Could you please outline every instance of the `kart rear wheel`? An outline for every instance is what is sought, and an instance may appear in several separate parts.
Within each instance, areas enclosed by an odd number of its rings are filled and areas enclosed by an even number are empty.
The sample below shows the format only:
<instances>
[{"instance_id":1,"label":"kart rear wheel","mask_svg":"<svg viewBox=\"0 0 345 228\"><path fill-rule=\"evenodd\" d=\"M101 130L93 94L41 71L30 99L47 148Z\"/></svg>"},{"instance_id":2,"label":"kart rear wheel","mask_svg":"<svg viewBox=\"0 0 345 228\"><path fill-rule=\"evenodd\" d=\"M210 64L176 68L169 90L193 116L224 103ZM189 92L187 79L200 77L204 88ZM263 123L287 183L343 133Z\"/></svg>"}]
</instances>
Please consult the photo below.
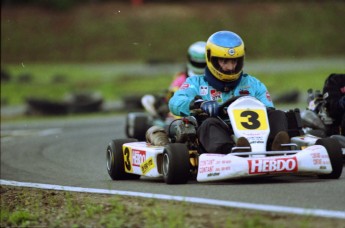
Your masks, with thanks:
<instances>
[{"instance_id":1,"label":"kart rear wheel","mask_svg":"<svg viewBox=\"0 0 345 228\"><path fill-rule=\"evenodd\" d=\"M107 147L106 154L106 160L107 170L109 175L112 179L113 180L120 180L139 179L140 175L131 174L125 172L124 163L124 158L122 149L122 145L126 143L139 141L135 139L115 139L110 142Z\"/></svg>"},{"instance_id":2,"label":"kart rear wheel","mask_svg":"<svg viewBox=\"0 0 345 228\"><path fill-rule=\"evenodd\" d=\"M139 140L140 141L145 141L145 134L147 130L151 125L150 124L150 119L147 113L144 113L136 112L134 113L128 113L126 117L126 120L125 131L128 138L134 138Z\"/></svg>"},{"instance_id":3,"label":"kart rear wheel","mask_svg":"<svg viewBox=\"0 0 345 228\"><path fill-rule=\"evenodd\" d=\"M165 183L170 184L183 184L187 183L190 176L190 170L189 153L188 149L186 145L181 143L173 143L167 145L164 150L163 155L163 175Z\"/></svg>"},{"instance_id":4,"label":"kart rear wheel","mask_svg":"<svg viewBox=\"0 0 345 228\"><path fill-rule=\"evenodd\" d=\"M318 175L319 178L324 179L337 179L341 176L343 167L342 156L342 150L340 144L336 139L330 138L322 138L317 140L315 144L317 145L321 145L325 147L328 153L332 167L333 171L329 174L326 174Z\"/></svg>"}]
</instances>

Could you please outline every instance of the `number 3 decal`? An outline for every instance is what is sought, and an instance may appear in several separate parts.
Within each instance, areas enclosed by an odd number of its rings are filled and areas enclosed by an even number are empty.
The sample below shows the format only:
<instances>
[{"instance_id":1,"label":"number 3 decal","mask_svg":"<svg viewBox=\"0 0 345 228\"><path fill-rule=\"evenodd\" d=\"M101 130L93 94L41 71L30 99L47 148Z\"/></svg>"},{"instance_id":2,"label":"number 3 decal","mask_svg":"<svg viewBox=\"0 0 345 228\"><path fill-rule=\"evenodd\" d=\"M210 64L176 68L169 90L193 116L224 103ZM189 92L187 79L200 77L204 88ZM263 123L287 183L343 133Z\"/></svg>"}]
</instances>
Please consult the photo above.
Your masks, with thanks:
<instances>
[{"instance_id":1,"label":"number 3 decal","mask_svg":"<svg viewBox=\"0 0 345 228\"><path fill-rule=\"evenodd\" d=\"M131 154L128 148L125 148L124 155L124 163L126 171L131 172L132 170L132 168L130 160L130 156Z\"/></svg>"},{"instance_id":2,"label":"number 3 decal","mask_svg":"<svg viewBox=\"0 0 345 228\"><path fill-rule=\"evenodd\" d=\"M247 118L248 121L246 122L241 122L241 124L244 128L249 129L258 129L260 126L260 121L258 120L259 116L256 112L250 111L245 111L241 113L241 117Z\"/></svg>"},{"instance_id":3,"label":"number 3 decal","mask_svg":"<svg viewBox=\"0 0 345 228\"><path fill-rule=\"evenodd\" d=\"M236 125L237 129L242 130L266 130L268 127L266 119L266 114L265 110L234 110L234 116L236 121Z\"/></svg>"}]
</instances>

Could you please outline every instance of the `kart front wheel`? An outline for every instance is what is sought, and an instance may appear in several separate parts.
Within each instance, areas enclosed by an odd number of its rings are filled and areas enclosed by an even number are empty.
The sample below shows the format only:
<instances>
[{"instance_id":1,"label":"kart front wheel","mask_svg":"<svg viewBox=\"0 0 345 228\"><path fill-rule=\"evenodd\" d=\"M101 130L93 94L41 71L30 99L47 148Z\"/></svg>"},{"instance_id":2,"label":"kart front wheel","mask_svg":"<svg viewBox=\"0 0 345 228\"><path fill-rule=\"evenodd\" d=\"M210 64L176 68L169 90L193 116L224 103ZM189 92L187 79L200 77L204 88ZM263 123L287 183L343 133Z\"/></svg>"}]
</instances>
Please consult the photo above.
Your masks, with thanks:
<instances>
[{"instance_id":1,"label":"kart front wheel","mask_svg":"<svg viewBox=\"0 0 345 228\"><path fill-rule=\"evenodd\" d=\"M325 147L329 156L332 167L332 171L330 174L326 174L318 175L319 178L326 179L337 179L341 176L343 167L342 156L342 149L339 142L335 139L331 138L321 138L316 141L316 145L321 145Z\"/></svg>"},{"instance_id":2,"label":"kart front wheel","mask_svg":"<svg viewBox=\"0 0 345 228\"><path fill-rule=\"evenodd\" d=\"M167 145L164 150L163 155L163 175L165 183L170 184L183 184L187 183L190 176L190 172L189 153L188 149L186 145L181 143L173 143Z\"/></svg>"},{"instance_id":3,"label":"kart front wheel","mask_svg":"<svg viewBox=\"0 0 345 228\"><path fill-rule=\"evenodd\" d=\"M122 149L122 145L126 143L139 141L135 139L115 139L110 142L107 147L106 154L106 160L107 170L109 175L112 179L113 180L122 180L135 179L139 179L141 175L136 175L128 173L125 172L124 163L124 158Z\"/></svg>"}]
</instances>

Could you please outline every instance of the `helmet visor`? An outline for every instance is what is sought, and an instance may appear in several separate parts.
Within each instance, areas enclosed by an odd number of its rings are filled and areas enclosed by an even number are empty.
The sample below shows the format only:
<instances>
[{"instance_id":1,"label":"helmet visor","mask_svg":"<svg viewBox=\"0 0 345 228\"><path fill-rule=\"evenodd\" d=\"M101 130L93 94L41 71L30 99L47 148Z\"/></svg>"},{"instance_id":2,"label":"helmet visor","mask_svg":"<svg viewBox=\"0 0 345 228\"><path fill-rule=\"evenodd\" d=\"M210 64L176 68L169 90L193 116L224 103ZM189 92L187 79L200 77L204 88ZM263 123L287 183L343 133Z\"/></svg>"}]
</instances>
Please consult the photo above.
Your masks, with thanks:
<instances>
[{"instance_id":1,"label":"helmet visor","mask_svg":"<svg viewBox=\"0 0 345 228\"><path fill-rule=\"evenodd\" d=\"M201 61L196 61L194 58L193 60L189 54L188 56L188 60L191 65L197 68L204 68L206 67L206 63L205 61L199 62Z\"/></svg>"},{"instance_id":2,"label":"helmet visor","mask_svg":"<svg viewBox=\"0 0 345 228\"><path fill-rule=\"evenodd\" d=\"M215 57L211 57L211 62L213 66L215 69L223 74L228 75L232 75L237 74L242 71L243 65L243 61L244 57L234 58L227 58ZM225 67L220 65L228 65Z\"/></svg>"}]
</instances>

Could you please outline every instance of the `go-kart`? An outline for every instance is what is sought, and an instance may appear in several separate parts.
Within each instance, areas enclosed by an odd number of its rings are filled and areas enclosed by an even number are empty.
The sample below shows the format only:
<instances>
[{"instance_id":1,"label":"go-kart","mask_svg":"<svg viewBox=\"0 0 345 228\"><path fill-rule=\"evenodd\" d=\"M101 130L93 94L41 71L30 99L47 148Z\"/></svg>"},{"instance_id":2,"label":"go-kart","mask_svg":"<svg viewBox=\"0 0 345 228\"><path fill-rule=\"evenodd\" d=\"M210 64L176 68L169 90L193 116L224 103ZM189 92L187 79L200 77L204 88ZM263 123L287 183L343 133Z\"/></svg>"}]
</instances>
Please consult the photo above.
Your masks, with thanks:
<instances>
[{"instance_id":1,"label":"go-kart","mask_svg":"<svg viewBox=\"0 0 345 228\"><path fill-rule=\"evenodd\" d=\"M286 175L290 174L301 175L312 175L327 179L336 179L341 176L343 165L341 160L342 152L338 141L331 138L318 139L314 145L302 147L295 143L284 144L280 145L288 150L274 151L266 151L266 145L270 129L265 105L255 98L247 96L231 99L219 106L215 101L204 102L201 106L202 115L219 118L227 124L231 124L234 133L233 137L235 141L240 137L247 138L251 146L251 152L239 152L239 149L249 149L247 148L233 147L231 151L227 151L223 154L201 153L196 134L198 123L197 119L193 116L180 119L173 122L169 127L169 133L170 143L164 146L155 146L144 141L140 142L135 139L116 139L111 141L106 149L107 167L108 173L113 180L138 179L142 176L155 177L162 177L167 184L184 184L193 178L199 182L216 181L263 176ZM225 117L219 114L225 110ZM226 116L229 122L227 123Z\"/></svg>"},{"instance_id":2,"label":"go-kart","mask_svg":"<svg viewBox=\"0 0 345 228\"><path fill-rule=\"evenodd\" d=\"M325 138L329 137L337 140L342 148L343 157L345 160L345 136L339 135L337 127L332 125L333 121L334 121L329 115L326 108L326 102L323 96L319 90L315 90L315 93L311 88L308 91L308 100L307 98L308 107L300 113L304 135L295 140L296 143L300 143L302 145L313 145L317 140L321 138Z\"/></svg>"},{"instance_id":3,"label":"go-kart","mask_svg":"<svg viewBox=\"0 0 345 228\"><path fill-rule=\"evenodd\" d=\"M145 141L145 134L148 129L152 126L158 126L166 128L173 120L177 118L164 109L167 109L167 105L165 102L161 101L159 97L151 95L144 95L141 99L141 103L144 108L145 112L131 112L126 115L125 133L128 138L132 138L136 139L140 141Z\"/></svg>"}]
</instances>

